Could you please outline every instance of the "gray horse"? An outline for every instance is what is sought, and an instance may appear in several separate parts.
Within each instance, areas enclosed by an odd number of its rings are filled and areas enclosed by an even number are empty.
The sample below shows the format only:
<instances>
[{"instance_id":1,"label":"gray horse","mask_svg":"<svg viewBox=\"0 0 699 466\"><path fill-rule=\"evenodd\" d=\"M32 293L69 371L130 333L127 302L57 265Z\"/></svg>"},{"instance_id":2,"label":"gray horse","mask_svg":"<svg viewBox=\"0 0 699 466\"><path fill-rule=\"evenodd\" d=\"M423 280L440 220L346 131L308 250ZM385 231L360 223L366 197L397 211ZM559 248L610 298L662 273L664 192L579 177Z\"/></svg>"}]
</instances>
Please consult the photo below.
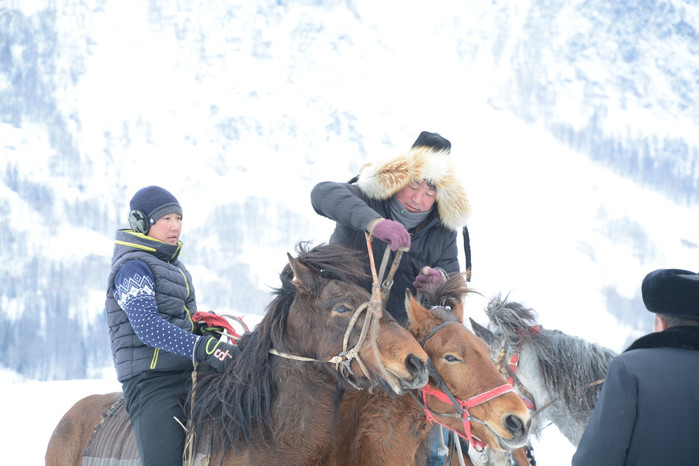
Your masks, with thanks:
<instances>
[{"instance_id":1,"label":"gray horse","mask_svg":"<svg viewBox=\"0 0 699 466\"><path fill-rule=\"evenodd\" d=\"M536 323L536 312L516 302L511 302L499 295L490 301L485 310L490 321L487 328L470 319L473 332L486 341L491 348L491 356L524 399L532 402L532 431L535 435L552 422L573 445L577 446L594 408L609 365L616 353L607 348L564 333L560 331L545 329ZM475 465L514 465L512 456L499 455L490 450L487 456L481 455L472 458Z\"/></svg>"}]
</instances>

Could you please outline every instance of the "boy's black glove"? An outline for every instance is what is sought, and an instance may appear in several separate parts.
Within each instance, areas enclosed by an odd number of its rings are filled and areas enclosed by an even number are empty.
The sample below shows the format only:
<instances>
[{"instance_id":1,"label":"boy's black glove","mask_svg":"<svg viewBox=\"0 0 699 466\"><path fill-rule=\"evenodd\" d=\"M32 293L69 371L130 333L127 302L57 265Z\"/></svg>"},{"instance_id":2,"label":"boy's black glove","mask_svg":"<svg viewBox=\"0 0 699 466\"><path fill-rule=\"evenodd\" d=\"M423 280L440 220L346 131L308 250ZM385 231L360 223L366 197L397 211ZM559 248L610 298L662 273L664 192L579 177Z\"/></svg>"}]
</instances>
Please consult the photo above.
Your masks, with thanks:
<instances>
[{"instance_id":1,"label":"boy's black glove","mask_svg":"<svg viewBox=\"0 0 699 466\"><path fill-rule=\"evenodd\" d=\"M221 341L212 336L208 335L199 338L195 350L195 356L196 362L205 362L212 366L218 372L222 372L226 364L238 355L240 350L237 346Z\"/></svg>"}]
</instances>

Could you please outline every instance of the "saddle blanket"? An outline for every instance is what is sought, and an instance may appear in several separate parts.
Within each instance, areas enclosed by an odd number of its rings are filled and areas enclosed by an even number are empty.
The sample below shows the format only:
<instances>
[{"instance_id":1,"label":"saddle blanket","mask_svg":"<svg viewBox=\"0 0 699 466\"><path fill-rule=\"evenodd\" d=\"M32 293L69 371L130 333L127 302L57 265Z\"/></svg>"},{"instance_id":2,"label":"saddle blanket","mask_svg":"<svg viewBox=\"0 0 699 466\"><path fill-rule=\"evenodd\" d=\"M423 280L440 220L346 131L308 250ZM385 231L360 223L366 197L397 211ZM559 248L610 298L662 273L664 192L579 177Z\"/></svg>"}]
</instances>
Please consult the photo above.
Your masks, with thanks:
<instances>
[{"instance_id":1,"label":"saddle blanket","mask_svg":"<svg viewBox=\"0 0 699 466\"><path fill-rule=\"evenodd\" d=\"M82 457L82 466L142 466L135 438L125 406L125 400L121 396L103 416L102 421L96 426L92 439ZM192 461L183 461L183 466L201 466L208 465L211 449L210 437L205 435L201 436L197 435L197 440L195 444L195 451Z\"/></svg>"}]
</instances>

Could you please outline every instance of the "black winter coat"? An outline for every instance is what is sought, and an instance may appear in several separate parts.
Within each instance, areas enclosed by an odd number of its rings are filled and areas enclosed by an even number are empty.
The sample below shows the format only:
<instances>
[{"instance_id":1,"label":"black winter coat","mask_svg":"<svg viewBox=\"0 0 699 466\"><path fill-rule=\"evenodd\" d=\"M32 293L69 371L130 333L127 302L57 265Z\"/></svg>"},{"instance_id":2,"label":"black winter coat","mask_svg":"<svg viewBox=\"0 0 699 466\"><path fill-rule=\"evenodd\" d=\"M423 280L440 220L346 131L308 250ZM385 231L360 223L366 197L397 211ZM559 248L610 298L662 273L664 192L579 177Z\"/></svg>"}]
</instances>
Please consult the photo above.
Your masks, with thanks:
<instances>
[{"instance_id":1,"label":"black winter coat","mask_svg":"<svg viewBox=\"0 0 699 466\"><path fill-rule=\"evenodd\" d=\"M422 224L408 232L411 234L411 250L404 253L395 275L387 305L388 311L402 324L406 324L405 298L407 289L415 295L416 291L412 284L423 266L427 266L435 268L439 267L449 274L460 272L458 257L457 232L446 228L440 220L436 203L430 214ZM311 194L312 205L317 213L338 222L329 242L341 244L360 251L367 251L365 233L368 222L380 217L390 219L390 200L371 199L364 195L356 185L346 183L322 182L315 186ZM387 243L374 239L372 243L377 270L381 263ZM367 290L371 291L371 281L366 284ZM367 259L367 271L369 271L369 263ZM392 252L390 261L394 260Z\"/></svg>"},{"instance_id":2,"label":"black winter coat","mask_svg":"<svg viewBox=\"0 0 699 466\"><path fill-rule=\"evenodd\" d=\"M670 327L662 332L649 334L639 339L624 352L612 361L599 399L572 461L573 466L657 466L661 465L692 466L699 464L699 374L699 327Z\"/></svg>"}]
</instances>

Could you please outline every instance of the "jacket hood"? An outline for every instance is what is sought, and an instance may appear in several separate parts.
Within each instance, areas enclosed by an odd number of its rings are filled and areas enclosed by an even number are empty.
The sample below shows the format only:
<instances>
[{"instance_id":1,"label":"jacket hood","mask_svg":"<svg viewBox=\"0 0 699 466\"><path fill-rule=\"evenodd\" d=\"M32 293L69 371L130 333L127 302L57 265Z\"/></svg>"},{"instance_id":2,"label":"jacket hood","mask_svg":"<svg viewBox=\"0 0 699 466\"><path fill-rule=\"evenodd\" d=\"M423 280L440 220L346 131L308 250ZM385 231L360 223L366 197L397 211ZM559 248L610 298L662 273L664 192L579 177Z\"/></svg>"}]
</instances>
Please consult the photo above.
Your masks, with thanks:
<instances>
[{"instance_id":1,"label":"jacket hood","mask_svg":"<svg viewBox=\"0 0 699 466\"><path fill-rule=\"evenodd\" d=\"M387 200L403 188L408 185L411 180L427 180L437 188L436 202L439 216L443 225L452 230L457 231L464 226L470 213L471 209L465 190L455 175L455 171L448 150L437 150L424 146L419 146L413 148L404 154L385 162L365 164L360 170L357 180L357 185L364 195L372 199Z\"/></svg>"}]
</instances>

